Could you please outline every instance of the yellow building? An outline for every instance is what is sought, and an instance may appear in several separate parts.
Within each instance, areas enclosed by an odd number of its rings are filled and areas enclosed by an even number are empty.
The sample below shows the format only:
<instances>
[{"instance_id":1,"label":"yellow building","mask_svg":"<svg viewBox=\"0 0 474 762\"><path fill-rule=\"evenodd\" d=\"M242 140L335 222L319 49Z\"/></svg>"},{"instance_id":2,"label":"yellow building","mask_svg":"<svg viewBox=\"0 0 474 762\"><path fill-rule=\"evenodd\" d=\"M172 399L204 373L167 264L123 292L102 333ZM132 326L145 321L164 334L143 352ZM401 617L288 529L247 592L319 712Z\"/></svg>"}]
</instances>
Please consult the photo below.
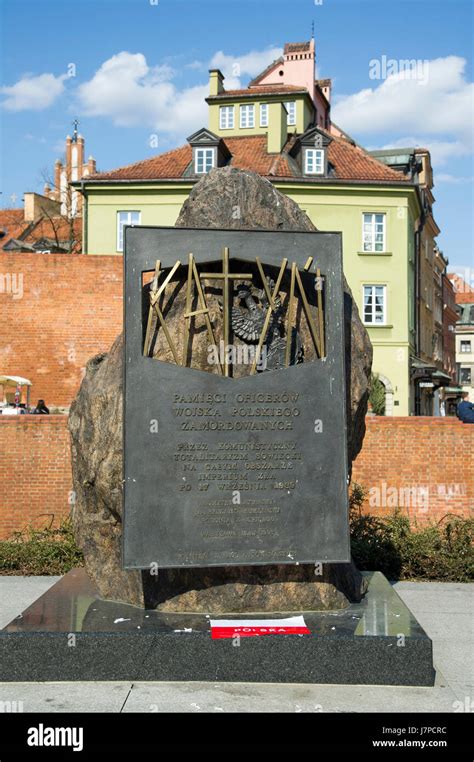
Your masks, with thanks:
<instances>
[{"instance_id":1,"label":"yellow building","mask_svg":"<svg viewBox=\"0 0 474 762\"><path fill-rule=\"evenodd\" d=\"M221 71L210 70L209 125L194 132L184 146L129 166L87 177L75 185L84 195L84 253L117 254L123 250L123 230L126 225L173 225L190 190L203 174L223 165L257 172L298 203L319 230L342 231L344 270L374 347L374 367L386 389L386 414L404 415L427 412L420 404L420 378L431 378L437 366L430 370L429 338L424 315L420 315L421 293L427 273L433 289L433 266L420 267L422 245L431 256L436 227L434 221L427 222L426 207L429 202L428 181L420 181L430 164L408 148L409 160L372 156L330 121L330 80L314 80L314 42L285 45L285 53L244 89L226 91ZM427 330L423 346L420 337Z\"/></svg>"}]
</instances>

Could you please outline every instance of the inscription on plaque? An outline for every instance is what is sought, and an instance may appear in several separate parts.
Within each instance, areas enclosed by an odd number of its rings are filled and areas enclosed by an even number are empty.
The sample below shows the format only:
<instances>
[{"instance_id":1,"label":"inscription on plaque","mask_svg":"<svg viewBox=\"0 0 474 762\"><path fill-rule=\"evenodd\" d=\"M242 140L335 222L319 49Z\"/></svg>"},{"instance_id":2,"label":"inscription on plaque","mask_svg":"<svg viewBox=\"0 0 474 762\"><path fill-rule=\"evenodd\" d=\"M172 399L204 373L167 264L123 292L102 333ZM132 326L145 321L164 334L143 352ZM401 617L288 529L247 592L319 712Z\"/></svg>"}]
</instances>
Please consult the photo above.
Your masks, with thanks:
<instances>
[{"instance_id":1,"label":"inscription on plaque","mask_svg":"<svg viewBox=\"0 0 474 762\"><path fill-rule=\"evenodd\" d=\"M124 566L128 568L169 567L349 561L342 267L339 234L149 228L128 228L125 240L124 538Z\"/></svg>"}]
</instances>

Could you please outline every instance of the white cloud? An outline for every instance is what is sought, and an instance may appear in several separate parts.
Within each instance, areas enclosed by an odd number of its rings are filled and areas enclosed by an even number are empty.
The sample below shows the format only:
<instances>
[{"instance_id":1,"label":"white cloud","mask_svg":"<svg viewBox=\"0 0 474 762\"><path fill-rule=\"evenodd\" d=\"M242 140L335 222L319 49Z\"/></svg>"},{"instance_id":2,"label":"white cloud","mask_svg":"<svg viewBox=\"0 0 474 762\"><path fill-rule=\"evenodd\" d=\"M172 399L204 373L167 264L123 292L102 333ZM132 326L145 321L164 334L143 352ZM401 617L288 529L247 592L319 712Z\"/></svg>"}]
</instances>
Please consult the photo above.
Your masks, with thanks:
<instances>
[{"instance_id":1,"label":"white cloud","mask_svg":"<svg viewBox=\"0 0 474 762\"><path fill-rule=\"evenodd\" d=\"M262 71L271 63L282 55L283 50L279 47L271 47L261 51L252 51L246 54L239 56L234 56L226 55L222 50L215 53L210 62L209 68L219 68L226 78L238 79L243 75L248 75L253 78ZM226 86L230 89L227 81Z\"/></svg>"},{"instance_id":2,"label":"white cloud","mask_svg":"<svg viewBox=\"0 0 474 762\"><path fill-rule=\"evenodd\" d=\"M191 62L187 64L186 64L184 68L194 70L203 70L206 68L206 64L204 62L197 60L195 60Z\"/></svg>"},{"instance_id":3,"label":"white cloud","mask_svg":"<svg viewBox=\"0 0 474 762\"><path fill-rule=\"evenodd\" d=\"M12 86L5 86L0 88L0 94L7 96L2 104L4 109L16 112L18 111L29 110L39 111L48 108L61 95L64 90L64 82L68 75L61 75L57 77L50 73L47 73L36 76L26 75L19 80Z\"/></svg>"},{"instance_id":4,"label":"white cloud","mask_svg":"<svg viewBox=\"0 0 474 762\"><path fill-rule=\"evenodd\" d=\"M450 184L471 184L474 178L471 176L456 176L451 174L445 173L439 173L436 177L437 184L443 183Z\"/></svg>"},{"instance_id":5,"label":"white cloud","mask_svg":"<svg viewBox=\"0 0 474 762\"><path fill-rule=\"evenodd\" d=\"M374 89L368 88L351 95L343 95L336 99L332 112L334 121L350 133L367 134L381 132L395 134L400 126L414 134L426 136L420 143L434 152L439 164L451 157L462 155L472 151L472 112L474 93L474 85L465 80L466 59L456 56L449 56L425 62L423 76L418 80L405 71L388 77ZM430 136L441 136L438 141Z\"/></svg>"},{"instance_id":6,"label":"white cloud","mask_svg":"<svg viewBox=\"0 0 474 762\"><path fill-rule=\"evenodd\" d=\"M205 99L209 92L208 82L179 90L173 81L176 72L168 65L149 67L144 54L122 51L105 61L90 80L79 86L77 93L82 111L87 116L101 116L110 118L116 126L125 127L143 126L161 133L180 138L208 123L208 109ZM254 51L239 57L226 56L221 50L215 54L206 68L219 68L230 74L225 83L228 89L241 86L239 76L246 75L254 76L282 52L279 48L270 48L265 51ZM187 66L196 70L202 65L195 60ZM232 68L238 63L241 69Z\"/></svg>"},{"instance_id":7,"label":"white cloud","mask_svg":"<svg viewBox=\"0 0 474 762\"><path fill-rule=\"evenodd\" d=\"M102 116L111 118L115 125L123 127L145 126L151 129L168 133L181 133L194 129L207 121L206 106L204 99L207 94L208 85L198 86L179 91L172 82L175 71L168 65L149 67L143 54L134 54L123 51L104 62L91 79L78 88L78 97L84 113L91 116Z\"/></svg>"},{"instance_id":8,"label":"white cloud","mask_svg":"<svg viewBox=\"0 0 474 762\"><path fill-rule=\"evenodd\" d=\"M24 136L26 140L39 143L44 145L47 141L45 140L47 139L42 136L37 136L31 133L26 133Z\"/></svg>"},{"instance_id":9,"label":"white cloud","mask_svg":"<svg viewBox=\"0 0 474 762\"><path fill-rule=\"evenodd\" d=\"M366 150L381 150L402 147L422 147L428 149L430 152L433 165L440 166L446 164L449 160L458 158L470 154L470 147L460 140L451 141L434 139L430 136L418 136L410 135L402 137L380 146L371 146Z\"/></svg>"}]
</instances>

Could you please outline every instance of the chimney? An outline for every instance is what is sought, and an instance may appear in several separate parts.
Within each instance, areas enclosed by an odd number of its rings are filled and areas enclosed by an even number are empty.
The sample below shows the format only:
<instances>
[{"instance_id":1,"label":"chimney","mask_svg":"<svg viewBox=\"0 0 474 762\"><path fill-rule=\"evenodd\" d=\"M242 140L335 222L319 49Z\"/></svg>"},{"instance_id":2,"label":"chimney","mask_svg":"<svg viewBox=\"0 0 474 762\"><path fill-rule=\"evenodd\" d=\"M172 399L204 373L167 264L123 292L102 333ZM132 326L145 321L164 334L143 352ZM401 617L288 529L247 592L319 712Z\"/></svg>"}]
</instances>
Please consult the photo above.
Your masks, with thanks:
<instances>
[{"instance_id":1,"label":"chimney","mask_svg":"<svg viewBox=\"0 0 474 762\"><path fill-rule=\"evenodd\" d=\"M85 174L89 175L97 173L96 172L96 160L91 156L90 155L87 162Z\"/></svg>"},{"instance_id":2,"label":"chimney","mask_svg":"<svg viewBox=\"0 0 474 762\"><path fill-rule=\"evenodd\" d=\"M80 179L82 175L82 170L84 162L84 151L85 141L83 136L79 135L78 137L77 144L78 151L77 158L77 163L78 175L77 179Z\"/></svg>"},{"instance_id":3,"label":"chimney","mask_svg":"<svg viewBox=\"0 0 474 762\"><path fill-rule=\"evenodd\" d=\"M217 95L224 91L223 80L224 82L224 76L219 69L213 69L209 71L210 78L209 81L209 95L212 96Z\"/></svg>"},{"instance_id":4,"label":"chimney","mask_svg":"<svg viewBox=\"0 0 474 762\"><path fill-rule=\"evenodd\" d=\"M268 153L280 153L282 148L286 142L288 129L287 124L287 111L283 103L280 102L268 103L268 111L269 117L268 121L267 148Z\"/></svg>"},{"instance_id":5,"label":"chimney","mask_svg":"<svg viewBox=\"0 0 474 762\"><path fill-rule=\"evenodd\" d=\"M59 202L47 197L46 195L41 195L34 192L24 192L24 220L28 222L32 222L47 214L53 217L60 215L60 206Z\"/></svg>"},{"instance_id":6,"label":"chimney","mask_svg":"<svg viewBox=\"0 0 474 762\"><path fill-rule=\"evenodd\" d=\"M68 173L69 173L71 166L71 150L72 140L71 136L68 135L66 139L65 161L66 171ZM69 178L69 174L67 174L68 180Z\"/></svg>"},{"instance_id":7,"label":"chimney","mask_svg":"<svg viewBox=\"0 0 474 762\"><path fill-rule=\"evenodd\" d=\"M57 200L59 200L60 189L61 185L61 175L63 167L62 163L59 159L55 161L54 180L54 192L53 190L54 195L53 197Z\"/></svg>"}]
</instances>

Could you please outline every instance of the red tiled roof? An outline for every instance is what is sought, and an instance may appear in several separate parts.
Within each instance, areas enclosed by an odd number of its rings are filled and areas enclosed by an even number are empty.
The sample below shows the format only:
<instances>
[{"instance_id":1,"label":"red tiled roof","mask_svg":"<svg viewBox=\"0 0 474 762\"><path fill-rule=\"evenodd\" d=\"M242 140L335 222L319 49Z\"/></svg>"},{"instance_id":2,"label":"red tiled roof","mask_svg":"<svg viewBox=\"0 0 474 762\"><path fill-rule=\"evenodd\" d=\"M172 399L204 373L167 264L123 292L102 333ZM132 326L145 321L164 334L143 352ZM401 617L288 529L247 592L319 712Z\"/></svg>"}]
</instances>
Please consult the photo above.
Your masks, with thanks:
<instances>
[{"instance_id":1,"label":"red tiled roof","mask_svg":"<svg viewBox=\"0 0 474 762\"><path fill-rule=\"evenodd\" d=\"M474 290L462 277L455 273L448 273L448 279L452 282L455 292L455 298L456 304L473 303L474 301Z\"/></svg>"},{"instance_id":2,"label":"red tiled roof","mask_svg":"<svg viewBox=\"0 0 474 762\"><path fill-rule=\"evenodd\" d=\"M74 242L72 252L77 253L81 252L82 230L82 218L78 217L70 220L64 217L53 217L50 219L43 217L37 221L34 227L24 238L25 243L32 244L41 239L46 238L55 242L57 237L60 246L63 243L69 243L72 236Z\"/></svg>"},{"instance_id":3,"label":"red tiled roof","mask_svg":"<svg viewBox=\"0 0 474 762\"><path fill-rule=\"evenodd\" d=\"M288 153L297 138L292 135L280 154L268 154L267 149L267 135L263 134L246 137L229 137L222 140L232 156L230 163L232 167L256 172L264 176L283 177L300 177ZM341 180L402 182L407 179L398 172L376 160L359 147L342 138L332 136L328 149L328 159L334 168L334 178ZM96 180L134 180L185 179L184 173L192 159L192 146L186 145L176 149L149 159L108 172L89 176L84 182L92 183Z\"/></svg>"},{"instance_id":4,"label":"red tiled roof","mask_svg":"<svg viewBox=\"0 0 474 762\"><path fill-rule=\"evenodd\" d=\"M246 88L234 90L225 90L218 94L213 96L209 96L207 100L211 100L214 98L237 97L255 97L256 94L268 94L291 93L295 92L306 93L308 92L306 88L302 86L275 84L268 84L262 85L256 84Z\"/></svg>"},{"instance_id":5,"label":"red tiled roof","mask_svg":"<svg viewBox=\"0 0 474 762\"><path fill-rule=\"evenodd\" d=\"M276 176L289 177L293 174L289 166L286 154L269 154L267 151L267 137L265 134L251 137L242 137L226 138L225 143L232 155L231 166L238 169L253 171L264 176L272 175Z\"/></svg>"},{"instance_id":6,"label":"red tiled roof","mask_svg":"<svg viewBox=\"0 0 474 762\"><path fill-rule=\"evenodd\" d=\"M12 238L18 238L25 229L26 225L24 218L24 213L23 209L2 209L0 212L0 231L5 232L0 238L0 249Z\"/></svg>"},{"instance_id":7,"label":"red tiled roof","mask_svg":"<svg viewBox=\"0 0 474 762\"><path fill-rule=\"evenodd\" d=\"M0 224L3 225L7 224L12 221L16 221L17 223L23 220L24 216L24 212L22 208L12 208L8 209L0 209Z\"/></svg>"},{"instance_id":8,"label":"red tiled roof","mask_svg":"<svg viewBox=\"0 0 474 762\"><path fill-rule=\"evenodd\" d=\"M109 179L118 179L122 180L131 179L154 179L158 178L177 179L182 177L185 170L191 161L192 157L192 150L190 145L186 145L169 151L159 155L106 172L97 173L83 178L86 183L92 182L96 179L106 180Z\"/></svg>"},{"instance_id":9,"label":"red tiled roof","mask_svg":"<svg viewBox=\"0 0 474 762\"><path fill-rule=\"evenodd\" d=\"M474 292L455 292L455 300L456 304L474 304Z\"/></svg>"},{"instance_id":10,"label":"red tiled roof","mask_svg":"<svg viewBox=\"0 0 474 762\"><path fill-rule=\"evenodd\" d=\"M56 242L56 236L60 244L69 242L71 235L71 222L63 217L53 217L49 219L41 216L36 222L24 220L24 209L8 209L0 211L0 228L6 231L5 235L0 238L0 250L3 250L6 244L13 239L20 240L27 244L31 245L43 238ZM72 251L77 254L81 250L82 230L82 218L75 218L72 222L72 234L75 242Z\"/></svg>"},{"instance_id":11,"label":"red tiled roof","mask_svg":"<svg viewBox=\"0 0 474 762\"><path fill-rule=\"evenodd\" d=\"M362 148L351 143L346 139L334 136L328 147L328 160L334 166L337 179L352 180L367 180L408 181L408 178L404 176L372 157Z\"/></svg>"}]
</instances>

